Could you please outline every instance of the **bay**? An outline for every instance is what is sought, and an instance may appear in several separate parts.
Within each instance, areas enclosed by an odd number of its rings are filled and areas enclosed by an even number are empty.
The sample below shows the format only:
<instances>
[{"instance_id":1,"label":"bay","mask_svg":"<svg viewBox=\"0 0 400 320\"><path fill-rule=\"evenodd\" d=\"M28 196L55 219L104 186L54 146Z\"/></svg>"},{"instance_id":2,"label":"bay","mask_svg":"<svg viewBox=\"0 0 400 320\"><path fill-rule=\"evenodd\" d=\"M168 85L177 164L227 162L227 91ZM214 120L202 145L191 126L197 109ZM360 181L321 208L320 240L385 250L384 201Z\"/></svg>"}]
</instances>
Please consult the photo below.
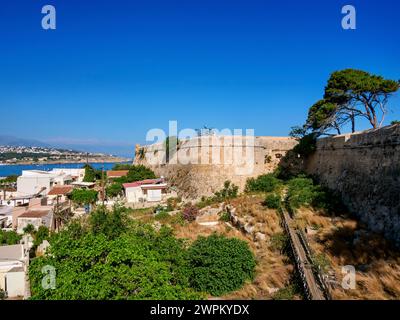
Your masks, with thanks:
<instances>
[{"instance_id":1,"label":"bay","mask_svg":"<svg viewBox=\"0 0 400 320\"><path fill-rule=\"evenodd\" d=\"M6 177L12 175L21 175L23 170L37 170L50 171L55 168L82 168L86 163L64 163L62 164L42 164L20 165L0 165L0 177ZM104 170L111 170L116 163L110 163L108 162L104 164ZM89 163L93 168L98 169L102 169L103 163ZM132 162L122 162L125 164L129 164Z\"/></svg>"}]
</instances>

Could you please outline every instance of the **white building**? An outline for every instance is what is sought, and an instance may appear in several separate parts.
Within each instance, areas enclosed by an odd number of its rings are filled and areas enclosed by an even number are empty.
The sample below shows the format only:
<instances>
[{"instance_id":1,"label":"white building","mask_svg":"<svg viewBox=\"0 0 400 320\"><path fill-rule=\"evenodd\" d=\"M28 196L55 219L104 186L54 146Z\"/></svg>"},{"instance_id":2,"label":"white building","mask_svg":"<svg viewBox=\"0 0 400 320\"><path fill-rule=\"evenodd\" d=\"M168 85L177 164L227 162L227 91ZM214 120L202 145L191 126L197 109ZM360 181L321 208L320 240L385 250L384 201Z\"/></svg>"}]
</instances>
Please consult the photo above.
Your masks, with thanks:
<instances>
[{"instance_id":1,"label":"white building","mask_svg":"<svg viewBox=\"0 0 400 320\"><path fill-rule=\"evenodd\" d=\"M79 168L54 168L51 172L59 175L62 174L72 177L73 181L80 182L82 182L84 178L85 174L85 169Z\"/></svg>"},{"instance_id":2,"label":"white building","mask_svg":"<svg viewBox=\"0 0 400 320\"><path fill-rule=\"evenodd\" d=\"M20 245L0 246L0 289L6 292L7 296L10 298L25 297L26 282L25 275L26 269L28 262L28 258L25 252L23 245L19 244Z\"/></svg>"},{"instance_id":3,"label":"white building","mask_svg":"<svg viewBox=\"0 0 400 320\"><path fill-rule=\"evenodd\" d=\"M17 197L31 196L36 194L47 195L52 188L57 185L67 185L73 182L73 177L68 173L61 171L57 171L60 169L56 169L56 171L26 170L22 170L22 175L18 177L17 182Z\"/></svg>"},{"instance_id":4,"label":"white building","mask_svg":"<svg viewBox=\"0 0 400 320\"><path fill-rule=\"evenodd\" d=\"M125 191L125 195L128 203L153 202L158 202L163 200L163 195L165 195L167 187L167 183L164 183L162 179L149 179L147 180L139 181L131 183L127 183L123 184Z\"/></svg>"}]
</instances>

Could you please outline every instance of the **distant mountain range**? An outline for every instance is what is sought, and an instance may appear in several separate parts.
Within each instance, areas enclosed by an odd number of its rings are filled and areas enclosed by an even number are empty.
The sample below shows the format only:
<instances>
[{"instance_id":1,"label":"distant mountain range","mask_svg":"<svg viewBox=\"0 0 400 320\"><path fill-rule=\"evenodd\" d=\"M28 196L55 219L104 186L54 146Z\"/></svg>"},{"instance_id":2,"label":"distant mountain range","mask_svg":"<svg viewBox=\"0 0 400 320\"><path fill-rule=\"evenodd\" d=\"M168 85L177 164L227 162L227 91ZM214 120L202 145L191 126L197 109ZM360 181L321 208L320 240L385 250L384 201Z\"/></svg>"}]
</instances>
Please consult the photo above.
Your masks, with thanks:
<instances>
[{"instance_id":1,"label":"distant mountain range","mask_svg":"<svg viewBox=\"0 0 400 320\"><path fill-rule=\"evenodd\" d=\"M0 135L0 145L7 146L13 146L17 147L21 146L32 147L38 147L51 148L52 146L46 143L37 140L20 138L12 136L4 135Z\"/></svg>"}]
</instances>

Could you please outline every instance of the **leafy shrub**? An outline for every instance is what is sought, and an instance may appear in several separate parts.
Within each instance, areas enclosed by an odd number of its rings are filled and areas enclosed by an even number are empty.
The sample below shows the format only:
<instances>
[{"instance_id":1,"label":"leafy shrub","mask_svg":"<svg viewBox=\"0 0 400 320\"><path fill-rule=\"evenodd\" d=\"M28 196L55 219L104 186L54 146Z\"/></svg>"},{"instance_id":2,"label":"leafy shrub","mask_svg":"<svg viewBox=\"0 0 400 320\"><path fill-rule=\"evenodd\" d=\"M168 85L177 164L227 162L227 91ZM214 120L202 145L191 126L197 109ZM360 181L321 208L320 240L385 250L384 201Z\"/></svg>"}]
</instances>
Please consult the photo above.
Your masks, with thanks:
<instances>
[{"instance_id":1,"label":"leafy shrub","mask_svg":"<svg viewBox=\"0 0 400 320\"><path fill-rule=\"evenodd\" d=\"M320 196L320 186L315 186L313 180L303 175L292 179L288 182L288 190L287 197L289 204L292 208L298 208L301 206L308 206L312 205L317 197Z\"/></svg>"},{"instance_id":2,"label":"leafy shrub","mask_svg":"<svg viewBox=\"0 0 400 320\"><path fill-rule=\"evenodd\" d=\"M22 237L14 231L6 231L0 230L0 245L13 245L18 244Z\"/></svg>"},{"instance_id":3,"label":"leafy shrub","mask_svg":"<svg viewBox=\"0 0 400 320\"><path fill-rule=\"evenodd\" d=\"M203 196L201 199L201 201L196 204L199 209L201 209L211 205L218 202L215 197L207 197Z\"/></svg>"},{"instance_id":4,"label":"leafy shrub","mask_svg":"<svg viewBox=\"0 0 400 320\"><path fill-rule=\"evenodd\" d=\"M312 179L305 176L306 175L301 175L296 178L291 179L288 183L288 187L287 200L289 205L292 210L296 209L302 206L311 206L317 208L324 209L330 212L336 212L344 209L344 206L339 196L331 192L327 189L315 184Z\"/></svg>"},{"instance_id":5,"label":"leafy shrub","mask_svg":"<svg viewBox=\"0 0 400 320\"><path fill-rule=\"evenodd\" d=\"M218 201L224 201L229 199L236 198L238 194L238 186L235 185L230 182L229 180L224 182L224 187L222 190L215 192L215 200Z\"/></svg>"},{"instance_id":6,"label":"leafy shrub","mask_svg":"<svg viewBox=\"0 0 400 320\"><path fill-rule=\"evenodd\" d=\"M267 175L262 175L256 178L252 178L248 179L246 184L245 191L248 192L272 192L277 191L280 186L283 183L272 174L265 174Z\"/></svg>"},{"instance_id":7,"label":"leafy shrub","mask_svg":"<svg viewBox=\"0 0 400 320\"><path fill-rule=\"evenodd\" d=\"M7 298L6 292L2 289L0 287L0 300L3 300Z\"/></svg>"},{"instance_id":8,"label":"leafy shrub","mask_svg":"<svg viewBox=\"0 0 400 320\"><path fill-rule=\"evenodd\" d=\"M229 238L219 235L214 234L206 238L200 236L191 246L188 253L189 265L191 269L191 284L194 289L203 292L207 292L214 296L219 296L236 290L240 288L244 285L245 281L253 279L256 265L254 256L246 242L235 238Z\"/></svg>"},{"instance_id":9,"label":"leafy shrub","mask_svg":"<svg viewBox=\"0 0 400 320\"><path fill-rule=\"evenodd\" d=\"M163 210L163 211L158 212L155 217L156 220L164 220L169 218L170 217L171 217L168 212L168 211Z\"/></svg>"},{"instance_id":10,"label":"leafy shrub","mask_svg":"<svg viewBox=\"0 0 400 320\"><path fill-rule=\"evenodd\" d=\"M107 197L112 198L114 198L118 196L122 195L123 188L121 183L113 183L113 184L107 187L106 189L106 193Z\"/></svg>"},{"instance_id":11,"label":"leafy shrub","mask_svg":"<svg viewBox=\"0 0 400 320\"><path fill-rule=\"evenodd\" d=\"M220 221L227 222L229 222L231 218L230 214L226 211L224 211L221 216L220 219Z\"/></svg>"},{"instance_id":12,"label":"leafy shrub","mask_svg":"<svg viewBox=\"0 0 400 320\"><path fill-rule=\"evenodd\" d=\"M182 215L183 219L188 222L196 221L195 220L199 213L199 211L198 207L195 206L190 203L188 204L187 204L183 210Z\"/></svg>"},{"instance_id":13,"label":"leafy shrub","mask_svg":"<svg viewBox=\"0 0 400 320\"><path fill-rule=\"evenodd\" d=\"M280 195L274 194L268 194L265 199L263 204L267 207L271 209L279 209L281 205L281 199Z\"/></svg>"},{"instance_id":14,"label":"leafy shrub","mask_svg":"<svg viewBox=\"0 0 400 320\"><path fill-rule=\"evenodd\" d=\"M173 211L178 208L178 204L182 202L182 198L180 197L175 197L173 198L168 198L167 201L167 210L169 211Z\"/></svg>"},{"instance_id":15,"label":"leafy shrub","mask_svg":"<svg viewBox=\"0 0 400 320\"><path fill-rule=\"evenodd\" d=\"M45 226L40 226L33 236L34 239L33 244L34 247L38 247L44 240L48 240L50 236L49 229Z\"/></svg>"}]
</instances>

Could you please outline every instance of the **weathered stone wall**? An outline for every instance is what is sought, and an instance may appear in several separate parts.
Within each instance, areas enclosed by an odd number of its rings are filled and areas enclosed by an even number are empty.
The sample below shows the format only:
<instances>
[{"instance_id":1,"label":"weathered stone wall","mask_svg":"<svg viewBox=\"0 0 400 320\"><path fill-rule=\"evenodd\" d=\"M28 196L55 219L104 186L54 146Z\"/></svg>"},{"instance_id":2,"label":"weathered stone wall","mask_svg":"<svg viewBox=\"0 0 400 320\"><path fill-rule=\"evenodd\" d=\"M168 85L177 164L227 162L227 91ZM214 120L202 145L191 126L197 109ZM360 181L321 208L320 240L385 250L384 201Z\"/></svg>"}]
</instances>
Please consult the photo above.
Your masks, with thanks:
<instances>
[{"instance_id":1,"label":"weathered stone wall","mask_svg":"<svg viewBox=\"0 0 400 320\"><path fill-rule=\"evenodd\" d=\"M148 157L158 157L162 159L165 151L163 143L143 147L137 146L137 154L140 154L139 149L144 147L144 155L136 157L135 163L150 166L157 174L166 178L170 184L176 186L183 196L189 198L197 198L203 196L211 195L222 188L225 181L229 180L239 186L242 191L248 178L271 172L276 168L283 156L297 144L296 140L286 137L257 137L253 140L249 137L206 136L180 142L178 150L169 160L169 164L152 164ZM241 159L242 163L235 161Z\"/></svg>"},{"instance_id":2,"label":"weathered stone wall","mask_svg":"<svg viewBox=\"0 0 400 320\"><path fill-rule=\"evenodd\" d=\"M361 221L365 222L371 230L382 233L400 247L400 125L393 125L376 130L372 130L360 133L350 134L321 139L317 143L317 151L306 161L306 171L318 177L322 184L340 193L345 203L353 213L357 215Z\"/></svg>"}]
</instances>

